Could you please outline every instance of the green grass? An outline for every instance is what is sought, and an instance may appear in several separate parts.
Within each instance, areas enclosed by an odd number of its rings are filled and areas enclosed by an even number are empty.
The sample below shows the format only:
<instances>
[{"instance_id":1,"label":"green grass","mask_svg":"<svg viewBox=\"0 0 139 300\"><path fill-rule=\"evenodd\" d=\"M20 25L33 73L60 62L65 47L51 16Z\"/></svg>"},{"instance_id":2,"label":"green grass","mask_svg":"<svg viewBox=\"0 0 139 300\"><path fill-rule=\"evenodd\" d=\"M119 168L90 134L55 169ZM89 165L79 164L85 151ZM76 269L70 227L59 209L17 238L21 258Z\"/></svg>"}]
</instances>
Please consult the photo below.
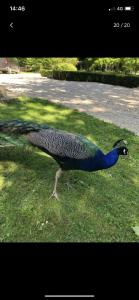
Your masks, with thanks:
<instances>
[{"instance_id":1,"label":"green grass","mask_svg":"<svg viewBox=\"0 0 139 300\"><path fill-rule=\"evenodd\" d=\"M134 226L139 226L139 137L127 130L99 120L83 113L58 105L54 105L46 100L34 99L22 97L19 102L8 104L0 104L0 120L13 119L30 120L42 123L46 123L51 126L73 132L82 134L94 141L101 147L104 152L108 152L116 140L123 138L128 141L129 154L128 157L120 157L118 162L113 168L103 171L91 173L79 171L73 171L65 172L59 181L58 190L60 201L57 201L53 198L49 199L53 189L55 173L58 167L55 161L50 157L38 150L30 147L26 148L17 147L5 148L0 148L0 241L5 242L137 242L139 239L131 228ZM72 189L68 190L66 184L68 180L72 185Z\"/></svg>"}]
</instances>

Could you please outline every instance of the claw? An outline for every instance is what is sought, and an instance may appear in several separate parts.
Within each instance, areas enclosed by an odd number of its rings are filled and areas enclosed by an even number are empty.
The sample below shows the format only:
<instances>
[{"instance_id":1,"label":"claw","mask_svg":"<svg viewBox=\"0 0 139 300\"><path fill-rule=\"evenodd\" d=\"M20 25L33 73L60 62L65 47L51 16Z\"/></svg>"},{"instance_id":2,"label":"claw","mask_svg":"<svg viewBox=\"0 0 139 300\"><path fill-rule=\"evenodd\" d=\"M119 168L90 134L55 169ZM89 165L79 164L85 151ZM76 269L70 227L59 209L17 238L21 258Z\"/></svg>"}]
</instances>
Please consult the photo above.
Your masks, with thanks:
<instances>
[{"instance_id":1,"label":"claw","mask_svg":"<svg viewBox=\"0 0 139 300\"><path fill-rule=\"evenodd\" d=\"M52 195L48 198L51 199L53 197L55 197L58 201L59 199L57 192L53 191Z\"/></svg>"},{"instance_id":2,"label":"claw","mask_svg":"<svg viewBox=\"0 0 139 300\"><path fill-rule=\"evenodd\" d=\"M68 181L67 183L66 181L65 186L66 184L69 192L69 189L72 189L72 183L71 185Z\"/></svg>"}]
</instances>

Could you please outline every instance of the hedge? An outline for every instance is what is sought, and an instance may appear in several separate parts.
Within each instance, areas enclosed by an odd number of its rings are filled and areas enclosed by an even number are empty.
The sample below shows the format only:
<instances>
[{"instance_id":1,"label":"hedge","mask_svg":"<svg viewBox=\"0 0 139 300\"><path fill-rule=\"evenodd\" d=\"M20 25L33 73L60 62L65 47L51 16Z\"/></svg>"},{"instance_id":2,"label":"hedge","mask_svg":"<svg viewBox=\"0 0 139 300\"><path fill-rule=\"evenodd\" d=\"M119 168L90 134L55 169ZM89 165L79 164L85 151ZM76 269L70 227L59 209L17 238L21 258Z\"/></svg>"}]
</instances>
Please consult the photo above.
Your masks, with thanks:
<instances>
[{"instance_id":1,"label":"hedge","mask_svg":"<svg viewBox=\"0 0 139 300\"><path fill-rule=\"evenodd\" d=\"M42 69L44 68L40 69L41 76L51 78L53 78L53 71L52 70Z\"/></svg>"},{"instance_id":2,"label":"hedge","mask_svg":"<svg viewBox=\"0 0 139 300\"><path fill-rule=\"evenodd\" d=\"M52 78L60 80L79 81L95 82L99 82L108 84L115 85L123 86L132 88L135 87L139 87L139 76L135 75L131 75L115 74L109 74L101 72L93 72L69 71L59 71L53 70L53 73L51 70L51 78ZM46 75L42 75L49 77L49 73L48 75L46 71Z\"/></svg>"}]
</instances>

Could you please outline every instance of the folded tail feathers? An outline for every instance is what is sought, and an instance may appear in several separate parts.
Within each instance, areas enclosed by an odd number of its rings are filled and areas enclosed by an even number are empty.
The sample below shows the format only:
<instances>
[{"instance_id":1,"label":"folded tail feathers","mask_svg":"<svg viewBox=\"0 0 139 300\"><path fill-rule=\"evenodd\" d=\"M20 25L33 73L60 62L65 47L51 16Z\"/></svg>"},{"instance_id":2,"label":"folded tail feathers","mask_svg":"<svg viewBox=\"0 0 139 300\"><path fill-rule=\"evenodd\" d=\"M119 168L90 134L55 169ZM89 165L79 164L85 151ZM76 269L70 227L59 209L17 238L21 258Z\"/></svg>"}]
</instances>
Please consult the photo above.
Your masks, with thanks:
<instances>
[{"instance_id":1,"label":"folded tail feathers","mask_svg":"<svg viewBox=\"0 0 139 300\"><path fill-rule=\"evenodd\" d=\"M10 121L0 121L0 132L10 133L17 134L26 134L32 131L39 131L41 129L47 129L50 127L47 125L43 125L31 122L31 121L14 120Z\"/></svg>"}]
</instances>

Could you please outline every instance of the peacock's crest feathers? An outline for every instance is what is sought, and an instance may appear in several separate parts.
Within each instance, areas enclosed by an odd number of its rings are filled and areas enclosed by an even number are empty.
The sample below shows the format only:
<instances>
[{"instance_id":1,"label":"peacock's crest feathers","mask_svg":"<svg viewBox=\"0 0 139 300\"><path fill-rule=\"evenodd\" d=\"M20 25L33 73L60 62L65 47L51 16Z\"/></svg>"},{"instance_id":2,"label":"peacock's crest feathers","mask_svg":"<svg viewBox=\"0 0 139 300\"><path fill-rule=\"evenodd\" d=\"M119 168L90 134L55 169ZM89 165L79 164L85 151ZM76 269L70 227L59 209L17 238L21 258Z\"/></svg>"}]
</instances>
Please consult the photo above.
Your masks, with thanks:
<instances>
[{"instance_id":1,"label":"peacock's crest feathers","mask_svg":"<svg viewBox=\"0 0 139 300\"><path fill-rule=\"evenodd\" d=\"M116 141L113 146L113 148L118 148L119 147L126 146L127 145L127 141L123 139L119 139L121 140Z\"/></svg>"}]
</instances>

